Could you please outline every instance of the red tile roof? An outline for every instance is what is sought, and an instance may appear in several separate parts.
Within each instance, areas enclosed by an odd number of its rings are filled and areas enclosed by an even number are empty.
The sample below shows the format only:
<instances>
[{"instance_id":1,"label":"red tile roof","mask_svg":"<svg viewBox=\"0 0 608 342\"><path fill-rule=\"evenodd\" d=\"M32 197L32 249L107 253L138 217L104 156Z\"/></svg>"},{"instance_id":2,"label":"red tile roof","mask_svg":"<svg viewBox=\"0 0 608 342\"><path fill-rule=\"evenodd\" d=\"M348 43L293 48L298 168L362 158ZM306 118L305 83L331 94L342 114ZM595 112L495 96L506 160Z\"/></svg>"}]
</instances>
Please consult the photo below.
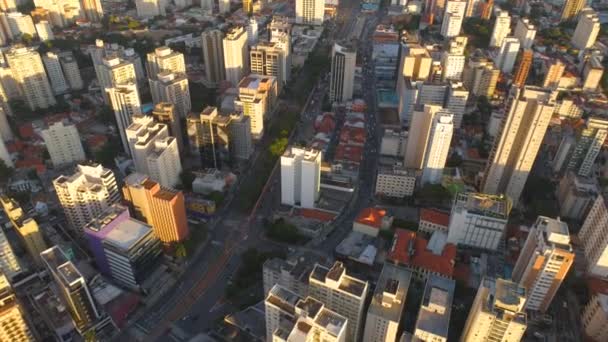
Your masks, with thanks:
<instances>
[{"instance_id":1,"label":"red tile roof","mask_svg":"<svg viewBox=\"0 0 608 342\"><path fill-rule=\"evenodd\" d=\"M363 146L355 146L344 144L339 144L336 149L334 160L338 162L350 162L356 164L360 164L361 160L362 160Z\"/></svg>"},{"instance_id":2,"label":"red tile roof","mask_svg":"<svg viewBox=\"0 0 608 342\"><path fill-rule=\"evenodd\" d=\"M23 138L29 138L34 137L34 131L33 127L31 123L27 123L20 126L19 127L19 136Z\"/></svg>"},{"instance_id":3,"label":"red tile roof","mask_svg":"<svg viewBox=\"0 0 608 342\"><path fill-rule=\"evenodd\" d=\"M429 222L446 227L448 227L449 223L449 214L445 212L434 209L421 208L420 213L420 221L425 221Z\"/></svg>"},{"instance_id":4,"label":"red tile roof","mask_svg":"<svg viewBox=\"0 0 608 342\"><path fill-rule=\"evenodd\" d=\"M593 277L586 278L587 286L591 294L604 294L608 295L608 281Z\"/></svg>"},{"instance_id":5,"label":"red tile roof","mask_svg":"<svg viewBox=\"0 0 608 342\"><path fill-rule=\"evenodd\" d=\"M355 220L358 223L362 224L379 229L381 228L382 222L383 217L386 216L386 211L382 209L374 208L364 208L359 214Z\"/></svg>"},{"instance_id":6,"label":"red tile roof","mask_svg":"<svg viewBox=\"0 0 608 342\"><path fill-rule=\"evenodd\" d=\"M428 241L420 236L417 236L415 232L403 229L396 229L392 248L389 252L388 259L400 264L408 265L414 268L424 269L448 277L452 277L454 270L454 259L456 255L456 246L448 242L444 247L441 255L433 254L427 247Z\"/></svg>"},{"instance_id":7,"label":"red tile roof","mask_svg":"<svg viewBox=\"0 0 608 342\"><path fill-rule=\"evenodd\" d=\"M302 208L300 209L299 210L299 215L303 217L314 219L326 222L333 220L336 216L337 215L326 212L314 209L310 209Z\"/></svg>"},{"instance_id":8,"label":"red tile roof","mask_svg":"<svg viewBox=\"0 0 608 342\"><path fill-rule=\"evenodd\" d=\"M314 123L314 127L317 132L322 132L328 134L334 131L336 124L335 119L333 113L328 112L321 115L317 116Z\"/></svg>"}]
</instances>

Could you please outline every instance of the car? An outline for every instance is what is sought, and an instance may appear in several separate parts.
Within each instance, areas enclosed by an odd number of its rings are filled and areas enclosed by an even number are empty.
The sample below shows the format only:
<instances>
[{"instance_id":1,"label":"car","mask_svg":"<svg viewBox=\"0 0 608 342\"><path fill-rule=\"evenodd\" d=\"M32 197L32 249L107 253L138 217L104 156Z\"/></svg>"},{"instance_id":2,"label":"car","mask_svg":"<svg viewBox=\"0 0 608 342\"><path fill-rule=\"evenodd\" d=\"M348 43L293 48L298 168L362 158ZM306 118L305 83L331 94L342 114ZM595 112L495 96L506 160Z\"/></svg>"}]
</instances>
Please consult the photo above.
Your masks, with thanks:
<instances>
[{"instance_id":1,"label":"car","mask_svg":"<svg viewBox=\"0 0 608 342\"><path fill-rule=\"evenodd\" d=\"M538 332L534 332L533 336L537 338L538 339L544 340L545 339L545 335L537 331Z\"/></svg>"}]
</instances>

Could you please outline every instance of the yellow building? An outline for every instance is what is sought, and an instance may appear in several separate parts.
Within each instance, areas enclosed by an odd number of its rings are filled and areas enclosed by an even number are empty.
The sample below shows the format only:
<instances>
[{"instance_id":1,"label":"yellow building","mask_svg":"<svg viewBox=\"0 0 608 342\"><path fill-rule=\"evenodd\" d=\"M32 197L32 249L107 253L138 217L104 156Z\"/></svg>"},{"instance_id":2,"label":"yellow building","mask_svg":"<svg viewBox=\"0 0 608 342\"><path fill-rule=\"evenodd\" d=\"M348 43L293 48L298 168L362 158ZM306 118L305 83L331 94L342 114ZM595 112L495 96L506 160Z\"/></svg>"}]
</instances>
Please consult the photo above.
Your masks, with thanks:
<instances>
[{"instance_id":1,"label":"yellow building","mask_svg":"<svg viewBox=\"0 0 608 342\"><path fill-rule=\"evenodd\" d=\"M0 271L0 341L23 342L35 341L34 337L26 321L24 313L6 277Z\"/></svg>"},{"instance_id":2,"label":"yellow building","mask_svg":"<svg viewBox=\"0 0 608 342\"><path fill-rule=\"evenodd\" d=\"M30 256L35 260L37 264L41 265L40 261L40 253L48 248L44 240L41 232L37 223L33 218L27 217L17 202L7 197L3 196L0 199L4 210L11 223L22 239Z\"/></svg>"}]
</instances>

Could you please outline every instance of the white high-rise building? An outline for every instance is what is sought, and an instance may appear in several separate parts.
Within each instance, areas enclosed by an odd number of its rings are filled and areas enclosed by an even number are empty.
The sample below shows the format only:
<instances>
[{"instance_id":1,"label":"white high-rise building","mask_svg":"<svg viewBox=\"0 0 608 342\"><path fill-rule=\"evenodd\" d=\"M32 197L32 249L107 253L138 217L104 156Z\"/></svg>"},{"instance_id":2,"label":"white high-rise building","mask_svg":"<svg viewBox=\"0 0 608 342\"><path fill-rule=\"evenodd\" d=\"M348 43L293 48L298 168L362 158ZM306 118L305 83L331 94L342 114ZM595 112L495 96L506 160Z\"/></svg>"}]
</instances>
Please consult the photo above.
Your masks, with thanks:
<instances>
[{"instance_id":1,"label":"white high-rise building","mask_svg":"<svg viewBox=\"0 0 608 342\"><path fill-rule=\"evenodd\" d=\"M317 150L289 147L281 157L281 203L294 206L294 205L306 208L314 208L319 196L320 186L320 175L322 156L322 152Z\"/></svg>"},{"instance_id":2,"label":"white high-rise building","mask_svg":"<svg viewBox=\"0 0 608 342\"><path fill-rule=\"evenodd\" d=\"M134 63L115 56L101 57L101 64L94 64L99 85L102 90L120 85L129 84L133 84L137 85L137 76ZM102 91L105 101L110 105L110 101L106 92Z\"/></svg>"},{"instance_id":3,"label":"white high-rise building","mask_svg":"<svg viewBox=\"0 0 608 342\"><path fill-rule=\"evenodd\" d=\"M495 61L498 68L504 73L512 73L519 51L520 43L519 39L512 37L507 37L503 39L503 40L498 54Z\"/></svg>"},{"instance_id":4,"label":"white high-rise building","mask_svg":"<svg viewBox=\"0 0 608 342\"><path fill-rule=\"evenodd\" d=\"M505 194L516 204L519 200L522 191L535 160L555 108L554 103L554 94L549 90L542 88L527 86L522 89L513 87L508 102L508 112L503 117L502 128L500 134L495 141L489 157L484 176L482 191L489 194Z\"/></svg>"},{"instance_id":5,"label":"white high-rise building","mask_svg":"<svg viewBox=\"0 0 608 342\"><path fill-rule=\"evenodd\" d=\"M421 184L427 184L425 183L437 184L441 182L443 177L443 171L448 156L454 128L453 118L453 114L447 110L440 110L434 117L431 126L426 150L422 168Z\"/></svg>"},{"instance_id":6,"label":"white high-rise building","mask_svg":"<svg viewBox=\"0 0 608 342\"><path fill-rule=\"evenodd\" d=\"M235 107L246 116L250 117L251 133L255 139L261 139L264 133L264 121L268 120L274 108L278 94L277 77L269 76L263 76L255 74L250 74L242 79L238 84L238 96L235 100Z\"/></svg>"},{"instance_id":7,"label":"white high-rise building","mask_svg":"<svg viewBox=\"0 0 608 342\"><path fill-rule=\"evenodd\" d=\"M226 79L228 81L234 86L238 85L238 84L243 77L249 73L249 57L247 41L247 33L243 26L238 26L229 30L223 40L223 46L224 64Z\"/></svg>"},{"instance_id":8,"label":"white high-rise building","mask_svg":"<svg viewBox=\"0 0 608 342\"><path fill-rule=\"evenodd\" d=\"M318 25L322 25L324 20L325 0L297 0L295 5L296 9L296 24Z\"/></svg>"},{"instance_id":9,"label":"white high-rise building","mask_svg":"<svg viewBox=\"0 0 608 342\"><path fill-rule=\"evenodd\" d=\"M526 289L527 295L525 306L526 310L546 312L559 288L566 276L574 260L575 255L570 244L570 236L567 224L557 219L539 216L535 224L531 227L527 238L514 267L512 275L513 281L517 282Z\"/></svg>"},{"instance_id":10,"label":"white high-rise building","mask_svg":"<svg viewBox=\"0 0 608 342\"><path fill-rule=\"evenodd\" d=\"M69 224L76 233L81 234L85 225L100 214L111 205L120 201L120 195L113 172L109 169L105 168L99 164L79 164L75 173L68 176L61 175L53 181L54 187Z\"/></svg>"},{"instance_id":11,"label":"white high-rise building","mask_svg":"<svg viewBox=\"0 0 608 342\"><path fill-rule=\"evenodd\" d=\"M81 90L84 86L79 67L76 60L71 52L62 52L60 55L60 63L66 79L69 85L70 89L75 90Z\"/></svg>"},{"instance_id":12,"label":"white high-rise building","mask_svg":"<svg viewBox=\"0 0 608 342\"><path fill-rule=\"evenodd\" d=\"M11 280L12 280L23 271L19 261L15 255L13 249L8 241L4 232L1 228L0 231L0 272L7 276Z\"/></svg>"},{"instance_id":13,"label":"white high-rise building","mask_svg":"<svg viewBox=\"0 0 608 342\"><path fill-rule=\"evenodd\" d=\"M86 158L84 151L77 128L74 124L65 124L61 120L51 125L47 128L41 131L41 135L44 141L50 156L52 162L54 166L58 166L77 162L84 161Z\"/></svg>"},{"instance_id":14,"label":"white high-rise building","mask_svg":"<svg viewBox=\"0 0 608 342\"><path fill-rule=\"evenodd\" d=\"M450 243L488 250L497 250L500 246L512 206L510 199L503 196L499 196L476 193L458 193L455 198L450 216L447 241Z\"/></svg>"},{"instance_id":15,"label":"white high-rise building","mask_svg":"<svg viewBox=\"0 0 608 342\"><path fill-rule=\"evenodd\" d=\"M287 44L283 45L277 42L266 42L262 41L252 47L250 53L250 65L251 73L276 77L280 87L286 84L290 77L291 67L291 57L288 49L290 43L286 41Z\"/></svg>"},{"instance_id":16,"label":"white high-rise building","mask_svg":"<svg viewBox=\"0 0 608 342\"><path fill-rule=\"evenodd\" d=\"M567 156L569 160L566 168L575 172L580 176L587 177L591 176L596 159L602 148L605 140L608 136L608 119L600 117L594 116L587 119L586 127L580 127L576 137L576 144L572 145L571 152Z\"/></svg>"},{"instance_id":17,"label":"white high-rise building","mask_svg":"<svg viewBox=\"0 0 608 342\"><path fill-rule=\"evenodd\" d=\"M519 39L522 49L530 49L534 43L535 38L537 31L535 26L530 22L528 18L521 17L518 21L515 28L514 37Z\"/></svg>"},{"instance_id":18,"label":"white high-rise building","mask_svg":"<svg viewBox=\"0 0 608 342\"><path fill-rule=\"evenodd\" d=\"M449 324L455 288L455 281L434 274L430 274L427 279L426 284L413 335L414 341L443 342L447 342Z\"/></svg>"},{"instance_id":19,"label":"white high-rise building","mask_svg":"<svg viewBox=\"0 0 608 342\"><path fill-rule=\"evenodd\" d=\"M441 31L441 35L446 38L454 37L459 35L460 33L464 17L467 3L466 1L458 0L447 0L445 4L445 9L442 21Z\"/></svg>"},{"instance_id":20,"label":"white high-rise building","mask_svg":"<svg viewBox=\"0 0 608 342\"><path fill-rule=\"evenodd\" d=\"M104 15L101 0L81 0L82 8L87 19L92 22L100 22Z\"/></svg>"},{"instance_id":21,"label":"white high-rise building","mask_svg":"<svg viewBox=\"0 0 608 342\"><path fill-rule=\"evenodd\" d=\"M608 211L607 204L603 195L599 194L596 198L587 215L578 236L583 247L587 266L587 272L591 275L608 280Z\"/></svg>"},{"instance_id":22,"label":"white high-rise building","mask_svg":"<svg viewBox=\"0 0 608 342\"><path fill-rule=\"evenodd\" d=\"M253 16L249 19L247 27L248 45L251 46L255 45L258 41L259 31L258 23L257 19Z\"/></svg>"},{"instance_id":23,"label":"white high-rise building","mask_svg":"<svg viewBox=\"0 0 608 342\"><path fill-rule=\"evenodd\" d=\"M174 104L176 113L182 118L185 118L191 109L191 100L188 79L185 74L179 74L165 71L158 74L157 79L149 79L150 89L154 103L167 102Z\"/></svg>"},{"instance_id":24,"label":"white high-rise building","mask_svg":"<svg viewBox=\"0 0 608 342\"><path fill-rule=\"evenodd\" d=\"M1 12L0 15L0 21L8 38L14 40L18 40L23 34L27 34L33 37L37 37L37 34L34 23L30 15L24 14L17 12L5 13Z\"/></svg>"},{"instance_id":25,"label":"white high-rise building","mask_svg":"<svg viewBox=\"0 0 608 342\"><path fill-rule=\"evenodd\" d=\"M325 305L327 308L348 319L346 341L359 341L359 333L364 323L365 309L365 303L368 293L369 286L368 282L347 275L346 269L342 262L337 261L330 269L323 266L316 264L309 277L309 295Z\"/></svg>"},{"instance_id":26,"label":"white high-rise building","mask_svg":"<svg viewBox=\"0 0 608 342\"><path fill-rule=\"evenodd\" d=\"M524 287L510 281L501 279L484 278L481 283L465 324L464 331L460 338L460 342L481 342L490 341L513 342L520 342L527 327L526 313L523 309L526 299L526 292Z\"/></svg>"},{"instance_id":27,"label":"white high-rise building","mask_svg":"<svg viewBox=\"0 0 608 342\"><path fill-rule=\"evenodd\" d=\"M52 29L51 23L49 21L44 20L37 22L35 25L36 32L41 42L43 42L54 39L54 35Z\"/></svg>"},{"instance_id":28,"label":"white high-rise building","mask_svg":"<svg viewBox=\"0 0 608 342\"><path fill-rule=\"evenodd\" d=\"M447 51L445 51L442 56L442 62L441 60L442 70L442 81L451 80L461 80L464 68L466 61L466 56L459 54L452 54Z\"/></svg>"},{"instance_id":29,"label":"white high-rise building","mask_svg":"<svg viewBox=\"0 0 608 342\"><path fill-rule=\"evenodd\" d=\"M132 121L132 116L142 114L141 105L137 88L137 86L133 84L124 84L126 85L121 85L111 88L106 88L106 91L110 100L111 106L114 111L116 120L118 126L117 129L121 137L121 139L125 153L129 153L130 152L128 141L126 137L125 131Z\"/></svg>"},{"instance_id":30,"label":"white high-rise building","mask_svg":"<svg viewBox=\"0 0 608 342\"><path fill-rule=\"evenodd\" d=\"M10 167L14 167L14 163L13 162L6 146L5 141L4 139L0 139L0 160L2 160L6 166Z\"/></svg>"},{"instance_id":31,"label":"white high-rise building","mask_svg":"<svg viewBox=\"0 0 608 342\"><path fill-rule=\"evenodd\" d=\"M412 116L406 147L404 162L404 167L419 170L422 168L424 161L429 139L429 134L435 114L441 110L441 106L431 105L424 105L424 107L417 107Z\"/></svg>"},{"instance_id":32,"label":"white high-rise building","mask_svg":"<svg viewBox=\"0 0 608 342\"><path fill-rule=\"evenodd\" d=\"M231 4L230 0L218 0L219 9L219 13L222 14L229 13L231 9Z\"/></svg>"},{"instance_id":33,"label":"white high-rise building","mask_svg":"<svg viewBox=\"0 0 608 342\"><path fill-rule=\"evenodd\" d=\"M85 13L79 0L35 0L34 3L36 7L40 7L48 11L50 19L53 25L53 26L60 27L68 26L74 24L79 19L84 19Z\"/></svg>"},{"instance_id":34,"label":"white high-rise building","mask_svg":"<svg viewBox=\"0 0 608 342\"><path fill-rule=\"evenodd\" d=\"M137 16L141 18L152 18L158 16L166 16L165 6L166 6L165 0L136 0L135 3L137 12Z\"/></svg>"},{"instance_id":35,"label":"white high-rise building","mask_svg":"<svg viewBox=\"0 0 608 342\"><path fill-rule=\"evenodd\" d=\"M155 48L154 52L147 53L146 71L149 79L156 79L159 73L167 72L186 74L186 69L184 56L181 52L174 51L170 48L166 46Z\"/></svg>"},{"instance_id":36,"label":"white high-rise building","mask_svg":"<svg viewBox=\"0 0 608 342\"><path fill-rule=\"evenodd\" d=\"M460 128L464 114L466 109L466 105L468 100L469 94L468 90L463 86L462 82L451 82L448 91L448 95L445 107L453 114L453 121L455 130Z\"/></svg>"},{"instance_id":37,"label":"white high-rise building","mask_svg":"<svg viewBox=\"0 0 608 342\"><path fill-rule=\"evenodd\" d=\"M399 337L397 334L402 318L408 290L412 276L412 272L405 268L389 263L385 263L379 278L367 313L366 322L364 330L363 341L375 341L382 342L397 341Z\"/></svg>"},{"instance_id":38,"label":"white high-rise building","mask_svg":"<svg viewBox=\"0 0 608 342\"><path fill-rule=\"evenodd\" d=\"M510 26L511 24L511 18L508 11L501 10L496 16L494 25L490 40L489 47L501 47L505 38L510 34L511 30Z\"/></svg>"},{"instance_id":39,"label":"white high-rise building","mask_svg":"<svg viewBox=\"0 0 608 342\"><path fill-rule=\"evenodd\" d=\"M331 73L329 98L331 102L343 102L351 100L353 95L356 59L357 52L351 47L343 46L335 43L332 50Z\"/></svg>"},{"instance_id":40,"label":"white high-rise building","mask_svg":"<svg viewBox=\"0 0 608 342\"><path fill-rule=\"evenodd\" d=\"M48 51L42 58L44 64L54 92L56 95L63 94L69 90L69 87L65 78L62 70L61 65L58 54Z\"/></svg>"},{"instance_id":41,"label":"white high-rise building","mask_svg":"<svg viewBox=\"0 0 608 342\"><path fill-rule=\"evenodd\" d=\"M37 50L33 48L25 47L21 45L16 45L5 54L6 60L11 69L12 75L28 105L32 110L48 108L56 104L53 92L46 75L42 60Z\"/></svg>"},{"instance_id":42,"label":"white high-rise building","mask_svg":"<svg viewBox=\"0 0 608 342\"><path fill-rule=\"evenodd\" d=\"M598 14L591 8L584 8L580 13L577 25L571 40L573 46L579 49L584 49L592 47L594 45L600 31L600 22Z\"/></svg>"},{"instance_id":43,"label":"white high-rise building","mask_svg":"<svg viewBox=\"0 0 608 342\"><path fill-rule=\"evenodd\" d=\"M235 113L230 116L231 119L230 124L230 151L232 158L238 161L244 161L248 160L253 152L253 144L252 139L250 118L241 113Z\"/></svg>"},{"instance_id":44,"label":"white high-rise building","mask_svg":"<svg viewBox=\"0 0 608 342\"><path fill-rule=\"evenodd\" d=\"M222 31L215 29L207 29L202 34L202 52L203 62L205 69L205 74L208 82L213 85L217 85L226 78L224 63L223 36Z\"/></svg>"},{"instance_id":45,"label":"white high-rise building","mask_svg":"<svg viewBox=\"0 0 608 342\"><path fill-rule=\"evenodd\" d=\"M129 78L129 82L135 82L135 78L139 83L146 80L145 70L140 57L133 48L126 48L115 43L104 43L103 40L97 39L95 42L95 46L89 48L89 53L91 56L97 77L98 81L102 87L102 89L111 85L102 81L108 79L108 75L104 77L102 70L101 70L105 63L107 68L114 68L121 69L122 65L130 63L133 66L135 77L131 78L128 71L124 72L124 78ZM127 82L127 81L120 81L121 76L117 75L114 75L116 84ZM112 70L115 74L121 72L117 70ZM109 61L114 59L118 59L118 61Z\"/></svg>"}]
</instances>

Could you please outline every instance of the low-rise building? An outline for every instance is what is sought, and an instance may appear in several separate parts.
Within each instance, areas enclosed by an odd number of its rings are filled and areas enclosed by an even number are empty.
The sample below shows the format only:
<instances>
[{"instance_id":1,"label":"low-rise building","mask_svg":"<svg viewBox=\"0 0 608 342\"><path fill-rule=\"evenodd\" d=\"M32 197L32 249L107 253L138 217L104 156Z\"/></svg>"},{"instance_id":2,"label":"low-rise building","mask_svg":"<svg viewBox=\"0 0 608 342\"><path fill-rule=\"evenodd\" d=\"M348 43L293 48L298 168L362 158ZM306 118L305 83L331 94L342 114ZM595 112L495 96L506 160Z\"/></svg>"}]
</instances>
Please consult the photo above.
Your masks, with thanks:
<instances>
[{"instance_id":1,"label":"low-rise building","mask_svg":"<svg viewBox=\"0 0 608 342\"><path fill-rule=\"evenodd\" d=\"M388 229L392 224L393 219L392 216L388 216L386 210L375 208L370 207L362 210L356 218L353 223L353 231L360 232L360 233L376 237L381 229Z\"/></svg>"},{"instance_id":2,"label":"low-rise building","mask_svg":"<svg viewBox=\"0 0 608 342\"><path fill-rule=\"evenodd\" d=\"M449 213L444 212L436 209L430 208L421 208L419 215L419 225L418 229L419 231L431 234L437 231L443 232L447 233L449 224L450 217Z\"/></svg>"},{"instance_id":3,"label":"low-rise building","mask_svg":"<svg viewBox=\"0 0 608 342\"><path fill-rule=\"evenodd\" d=\"M399 162L391 167L380 167L377 173L375 191L376 196L383 196L395 198L403 198L407 196L412 196L414 192L416 183L416 171L413 169L409 169L402 166Z\"/></svg>"}]
</instances>

